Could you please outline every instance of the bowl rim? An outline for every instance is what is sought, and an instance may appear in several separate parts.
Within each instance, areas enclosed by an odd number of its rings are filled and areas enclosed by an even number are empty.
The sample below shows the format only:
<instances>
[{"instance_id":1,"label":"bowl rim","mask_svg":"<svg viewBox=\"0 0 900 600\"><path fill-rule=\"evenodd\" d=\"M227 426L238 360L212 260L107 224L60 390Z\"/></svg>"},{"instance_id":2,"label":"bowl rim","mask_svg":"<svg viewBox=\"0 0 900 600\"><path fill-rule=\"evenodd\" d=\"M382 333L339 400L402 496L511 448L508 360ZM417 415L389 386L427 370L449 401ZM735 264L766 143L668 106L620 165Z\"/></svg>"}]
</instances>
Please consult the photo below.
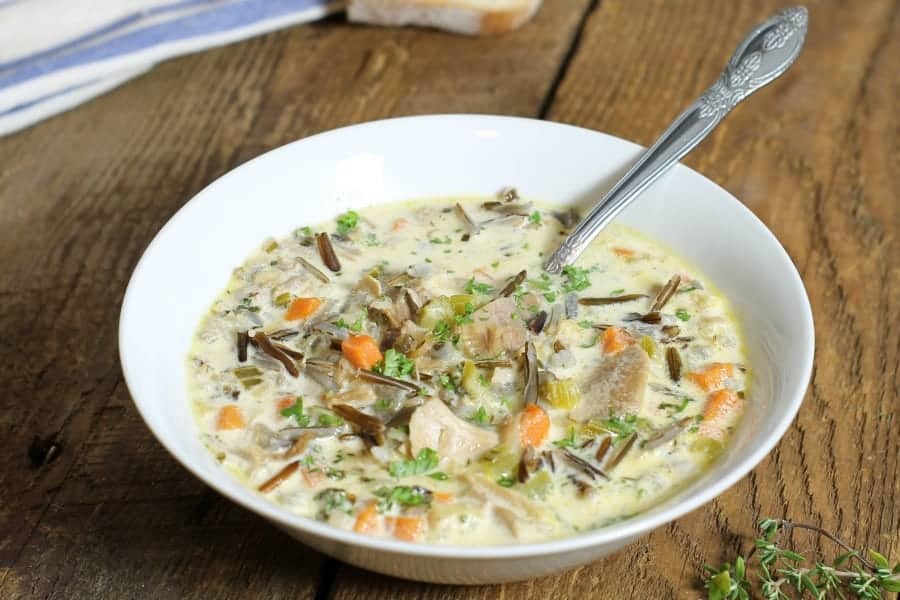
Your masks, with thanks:
<instances>
[{"instance_id":1,"label":"bowl rim","mask_svg":"<svg viewBox=\"0 0 900 600\"><path fill-rule=\"evenodd\" d=\"M748 208L727 190L698 172L680 163L673 168L686 170L700 177L761 230L787 268L791 280L785 282L804 300L797 316L808 335L802 346L806 351L802 359L802 372L793 388L783 391L789 400L785 416L765 434L761 443L737 461L732 469L703 488L662 510L650 510L618 523L562 538L532 543L477 546L412 543L368 536L291 513L247 487L233 493L206 476L206 470L172 446L152 426L147 413L153 398L142 398L132 384L131 374L138 368L127 357L125 331L135 282L141 277L149 256L165 240L167 231L201 198L228 184L229 180L250 164L264 160L293 146L314 143L363 129L390 127L395 124L415 122L420 128L436 121L463 121L477 125L502 124L506 126L571 130L607 138L611 142L638 150L644 147L616 136L569 124L523 117L458 113L387 118L336 128L293 141L270 150L222 174L185 202L163 225L144 250L129 279L120 310L118 341L120 363L129 394L146 426L172 457L202 482L230 500L283 528L299 530L305 533L348 545L395 554L468 560L520 558L567 553L629 539L645 534L695 510L726 491L756 467L782 438L796 416L807 391L812 373L815 343L812 309L801 277L789 255L770 229Z\"/></svg>"}]
</instances>

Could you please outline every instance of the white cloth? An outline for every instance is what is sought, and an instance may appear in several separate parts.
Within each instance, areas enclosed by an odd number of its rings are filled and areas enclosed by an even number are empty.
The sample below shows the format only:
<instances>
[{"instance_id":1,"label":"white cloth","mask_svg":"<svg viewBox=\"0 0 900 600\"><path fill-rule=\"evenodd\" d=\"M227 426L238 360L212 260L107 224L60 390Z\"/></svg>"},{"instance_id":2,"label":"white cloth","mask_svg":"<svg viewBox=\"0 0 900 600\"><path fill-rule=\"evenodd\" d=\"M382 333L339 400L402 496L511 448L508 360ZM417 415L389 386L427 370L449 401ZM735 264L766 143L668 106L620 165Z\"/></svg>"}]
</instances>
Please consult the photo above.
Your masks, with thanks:
<instances>
[{"instance_id":1,"label":"white cloth","mask_svg":"<svg viewBox=\"0 0 900 600\"><path fill-rule=\"evenodd\" d=\"M343 8L344 0L0 0L0 135L8 134L77 105L147 71L156 63L169 58L229 43L295 24L317 19Z\"/></svg>"}]
</instances>

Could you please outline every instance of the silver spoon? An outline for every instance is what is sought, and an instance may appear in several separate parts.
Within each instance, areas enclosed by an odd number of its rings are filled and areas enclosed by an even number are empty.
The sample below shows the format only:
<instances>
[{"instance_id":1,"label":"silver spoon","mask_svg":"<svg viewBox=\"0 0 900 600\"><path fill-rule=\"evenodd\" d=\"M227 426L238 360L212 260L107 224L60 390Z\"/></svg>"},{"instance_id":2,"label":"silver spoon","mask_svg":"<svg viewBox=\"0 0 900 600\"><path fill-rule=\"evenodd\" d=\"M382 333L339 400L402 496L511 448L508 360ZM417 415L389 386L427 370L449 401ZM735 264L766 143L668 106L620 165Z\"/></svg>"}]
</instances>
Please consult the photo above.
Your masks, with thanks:
<instances>
[{"instance_id":1,"label":"silver spoon","mask_svg":"<svg viewBox=\"0 0 900 600\"><path fill-rule=\"evenodd\" d=\"M551 273L558 273L577 258L603 228L607 226L624 208L672 166L700 143L740 101L783 74L795 60L801 51L807 31L808 14L805 7L797 6L782 11L755 28L738 47L719 79L676 119L653 145L643 153L628 171L599 201L547 261L543 269Z\"/></svg>"}]
</instances>

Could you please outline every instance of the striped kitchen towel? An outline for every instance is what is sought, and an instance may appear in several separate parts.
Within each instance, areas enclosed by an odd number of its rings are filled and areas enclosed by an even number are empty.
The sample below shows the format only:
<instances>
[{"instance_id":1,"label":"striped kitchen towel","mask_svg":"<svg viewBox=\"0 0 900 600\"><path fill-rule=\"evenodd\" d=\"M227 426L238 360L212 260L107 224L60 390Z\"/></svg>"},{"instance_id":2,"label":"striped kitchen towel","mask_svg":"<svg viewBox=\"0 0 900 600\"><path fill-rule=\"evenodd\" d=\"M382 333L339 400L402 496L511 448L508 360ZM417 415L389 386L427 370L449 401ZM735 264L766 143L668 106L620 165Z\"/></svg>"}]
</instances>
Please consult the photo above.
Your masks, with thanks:
<instances>
[{"instance_id":1,"label":"striped kitchen towel","mask_svg":"<svg viewBox=\"0 0 900 600\"><path fill-rule=\"evenodd\" d=\"M73 107L149 70L154 64L169 58L233 42L298 23L311 21L342 9L345 0L0 0L0 135L11 133Z\"/></svg>"}]
</instances>

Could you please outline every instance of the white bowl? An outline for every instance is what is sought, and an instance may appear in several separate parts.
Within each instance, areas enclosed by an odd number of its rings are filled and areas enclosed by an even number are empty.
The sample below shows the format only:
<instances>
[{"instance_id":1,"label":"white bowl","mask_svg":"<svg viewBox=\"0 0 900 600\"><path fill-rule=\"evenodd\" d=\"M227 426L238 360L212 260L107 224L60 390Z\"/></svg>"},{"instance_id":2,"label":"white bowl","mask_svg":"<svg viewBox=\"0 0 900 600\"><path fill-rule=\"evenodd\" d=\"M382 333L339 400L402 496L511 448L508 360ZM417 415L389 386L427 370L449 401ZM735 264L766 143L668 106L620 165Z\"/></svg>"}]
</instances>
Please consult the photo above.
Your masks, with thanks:
<instances>
[{"instance_id":1,"label":"white bowl","mask_svg":"<svg viewBox=\"0 0 900 600\"><path fill-rule=\"evenodd\" d=\"M625 211L619 219L664 242L698 267L730 299L744 328L748 360L754 369L747 413L725 455L701 478L654 509L620 523L572 537L544 543L482 547L437 546L371 538L292 514L234 480L200 443L186 390L185 359L197 324L232 272L266 236L284 236L298 226L320 222L350 208L432 196L491 194L506 185L515 185L525 196L565 205L580 205L595 199L641 151L636 144L589 130L542 121L494 116L449 115L394 119L353 126L317 135L274 150L222 176L185 205L155 237L134 271L123 302L119 336L121 362L130 393L149 428L176 459L215 490L265 518L317 550L360 567L403 578L450 583L492 583L532 578L590 563L713 499L749 472L780 439L800 407L811 372L814 343L811 309L799 275L778 241L756 217L725 190L680 164Z\"/></svg>"}]
</instances>

